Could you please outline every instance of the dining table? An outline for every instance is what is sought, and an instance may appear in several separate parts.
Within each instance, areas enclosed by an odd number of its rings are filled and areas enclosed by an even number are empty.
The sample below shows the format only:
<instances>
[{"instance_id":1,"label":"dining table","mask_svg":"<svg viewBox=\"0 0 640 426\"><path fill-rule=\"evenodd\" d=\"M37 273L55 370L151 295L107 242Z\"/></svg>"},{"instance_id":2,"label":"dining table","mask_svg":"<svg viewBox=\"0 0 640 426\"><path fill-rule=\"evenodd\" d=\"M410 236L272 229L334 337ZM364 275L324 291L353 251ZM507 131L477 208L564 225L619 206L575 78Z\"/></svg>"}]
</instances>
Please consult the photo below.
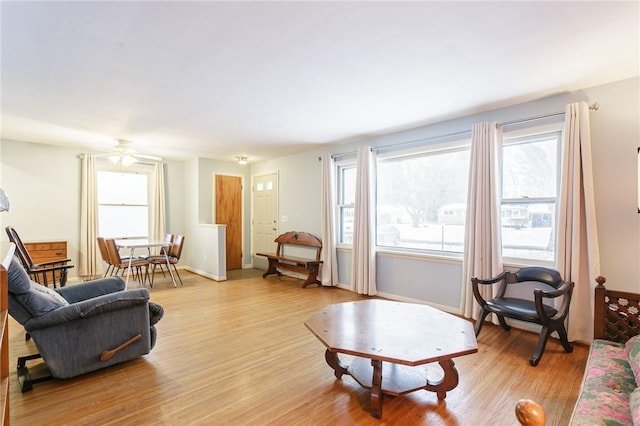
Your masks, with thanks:
<instances>
[{"instance_id":1,"label":"dining table","mask_svg":"<svg viewBox=\"0 0 640 426\"><path fill-rule=\"evenodd\" d=\"M119 249L129 249L130 251L128 262L129 266L127 270L126 285L128 286L129 279L131 271L131 264L134 257L136 249L146 248L150 256L152 248L167 248L171 246L173 242L169 241L150 239L119 239L114 241ZM164 254L166 261L167 268L170 274L174 287L177 287L176 281L173 273L170 267L170 262L168 252L168 250L160 250L161 254Z\"/></svg>"}]
</instances>

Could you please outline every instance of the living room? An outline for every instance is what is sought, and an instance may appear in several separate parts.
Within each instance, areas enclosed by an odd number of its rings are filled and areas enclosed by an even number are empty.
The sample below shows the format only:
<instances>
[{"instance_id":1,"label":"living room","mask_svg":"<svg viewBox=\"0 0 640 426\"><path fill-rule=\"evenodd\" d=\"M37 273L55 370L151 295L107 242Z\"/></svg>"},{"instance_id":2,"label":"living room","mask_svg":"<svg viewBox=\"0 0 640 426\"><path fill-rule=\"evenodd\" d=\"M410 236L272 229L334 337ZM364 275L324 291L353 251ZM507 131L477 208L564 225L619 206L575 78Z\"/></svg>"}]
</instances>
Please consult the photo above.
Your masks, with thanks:
<instances>
[{"instance_id":1,"label":"living room","mask_svg":"<svg viewBox=\"0 0 640 426\"><path fill-rule=\"evenodd\" d=\"M537 115L563 109L566 103L577 98L599 103L600 109L591 113L594 180L601 260L601 273L607 277L610 287L627 291L637 291L639 270L635 265L640 254L638 217L634 210L636 201L636 153L639 128L637 116L639 78L629 79L494 111L376 138L378 143L401 139L410 140L435 134L444 134L473 122L489 119L506 120ZM326 153L326 148L269 160L244 167L232 162L201 158L182 161L166 159L168 221L167 230L187 236L181 263L185 268L203 269L194 259L202 248L193 245L198 233L212 221L211 205L212 175L218 173L242 175L245 183L251 182L251 176L278 170L280 178L280 215L288 215L288 223L280 225L280 231L301 230L320 236L321 232L319 189L321 176L318 157ZM79 245L79 204L80 170L77 149L22 141L2 140L2 188L11 196L12 210L2 215L2 226L11 225L21 232L25 240L48 240L63 239L69 242L68 256L77 264ZM459 309L462 273L461 261L426 258L401 257L396 254L378 253L379 292L384 295L427 302L452 310ZM251 268L253 260L250 242L250 215L245 214L243 240L244 268ZM353 151L355 145L328 148L330 153ZM348 286L350 269L340 270L340 283ZM348 265L349 253L342 249L338 254L342 263ZM243 197L246 212L250 208L250 191L245 191ZM415 276L431 277L418 285Z\"/></svg>"},{"instance_id":2,"label":"living room","mask_svg":"<svg viewBox=\"0 0 640 426\"><path fill-rule=\"evenodd\" d=\"M252 240L251 193L248 189L254 177L277 171L279 179L279 216L288 218L277 225L281 233L290 230L305 231L318 236L322 234L321 203L321 163L318 159L326 154L337 155L352 152L364 145L379 147L469 130L474 123L486 121L508 122L563 111L568 103L583 101L598 104L600 109L590 112L590 122L595 200L600 256L600 273L607 277L607 288L635 292L640 291L640 225L636 208L638 201L637 149L640 139L640 74L637 60L634 71L614 80L595 84L575 85L584 78L579 72L566 85L551 88L541 97L522 96L476 109L471 105L462 112L431 121L348 140L336 137L326 144L316 143L285 155L274 155L243 166L232 158L198 155L181 158L165 156L167 213L167 230L185 236L185 247L180 264L188 271L201 272L207 267L199 256L203 249L198 243L201 231L215 222L212 210L213 174L241 175L243 182L243 269L254 267ZM13 225L28 240L65 239L69 245L68 255L76 265L79 261L80 221L80 154L105 152L94 148L38 142L38 138L20 138L14 134L7 136L8 129L4 124L0 144L0 186L11 197L12 209L0 215L1 226ZM429 304L452 313L459 313L462 291L462 258L409 254L381 249L377 254L378 295L397 300ZM337 252L339 268L339 287L350 289L351 250L341 246ZM628 44L637 59L637 35ZM3 95L3 114L7 114L7 104ZM6 12L3 17L3 45L6 38L4 24ZM56 109L47 104L39 108ZM155 153L150 144L148 153Z\"/></svg>"}]
</instances>

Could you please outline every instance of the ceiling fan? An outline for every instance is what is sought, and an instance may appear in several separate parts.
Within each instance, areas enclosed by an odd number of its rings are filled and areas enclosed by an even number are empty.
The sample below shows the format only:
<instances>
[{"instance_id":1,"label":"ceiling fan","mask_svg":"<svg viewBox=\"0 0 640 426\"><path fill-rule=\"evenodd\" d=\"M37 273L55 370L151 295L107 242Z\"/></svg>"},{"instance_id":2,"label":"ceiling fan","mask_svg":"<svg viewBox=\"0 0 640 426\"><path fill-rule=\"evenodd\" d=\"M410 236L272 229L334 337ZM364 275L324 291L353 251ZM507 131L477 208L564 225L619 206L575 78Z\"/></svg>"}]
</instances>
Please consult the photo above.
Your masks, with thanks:
<instances>
[{"instance_id":1,"label":"ceiling fan","mask_svg":"<svg viewBox=\"0 0 640 426\"><path fill-rule=\"evenodd\" d=\"M163 158L156 156L141 154L132 148L132 142L124 139L118 139L116 146L113 149L111 153L103 155L106 157L114 164L120 164L124 166L128 166L138 162L161 162Z\"/></svg>"}]
</instances>

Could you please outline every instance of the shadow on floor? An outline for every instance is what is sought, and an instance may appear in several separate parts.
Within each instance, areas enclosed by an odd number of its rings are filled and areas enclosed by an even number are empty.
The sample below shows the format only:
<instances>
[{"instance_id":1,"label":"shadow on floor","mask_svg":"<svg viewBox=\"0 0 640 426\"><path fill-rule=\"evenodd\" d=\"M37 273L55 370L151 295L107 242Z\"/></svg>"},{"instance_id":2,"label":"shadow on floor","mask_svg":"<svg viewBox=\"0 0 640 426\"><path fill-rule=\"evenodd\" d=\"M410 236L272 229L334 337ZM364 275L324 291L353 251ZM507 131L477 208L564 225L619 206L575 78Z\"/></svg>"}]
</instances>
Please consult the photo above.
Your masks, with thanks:
<instances>
[{"instance_id":1,"label":"shadow on floor","mask_svg":"<svg viewBox=\"0 0 640 426\"><path fill-rule=\"evenodd\" d=\"M261 277L265 271L260 269L252 268L242 269L227 270L226 275L227 273L227 280L239 280L252 278Z\"/></svg>"}]
</instances>

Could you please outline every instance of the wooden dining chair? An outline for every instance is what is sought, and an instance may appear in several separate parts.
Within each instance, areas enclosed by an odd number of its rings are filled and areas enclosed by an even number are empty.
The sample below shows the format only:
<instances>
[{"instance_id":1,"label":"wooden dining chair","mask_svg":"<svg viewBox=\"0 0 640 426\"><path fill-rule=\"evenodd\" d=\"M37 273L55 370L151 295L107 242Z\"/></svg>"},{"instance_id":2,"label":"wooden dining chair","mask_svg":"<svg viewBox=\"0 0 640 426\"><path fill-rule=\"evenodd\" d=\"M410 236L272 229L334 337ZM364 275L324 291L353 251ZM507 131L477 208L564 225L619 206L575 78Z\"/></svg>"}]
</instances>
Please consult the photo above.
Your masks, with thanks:
<instances>
[{"instance_id":1,"label":"wooden dining chair","mask_svg":"<svg viewBox=\"0 0 640 426\"><path fill-rule=\"evenodd\" d=\"M154 280L156 267L160 267L161 271L163 266L168 268L169 264L173 269L173 271L180 281L181 285L184 285L179 274L176 266L180 259L184 241L184 235L173 235L172 244L168 249L167 255L161 254L153 256L149 256L147 259L151 267L151 276L150 281L152 287Z\"/></svg>"},{"instance_id":2,"label":"wooden dining chair","mask_svg":"<svg viewBox=\"0 0 640 426\"><path fill-rule=\"evenodd\" d=\"M113 266L111 275L116 275L120 272L123 277L125 272L129 274L133 273L134 279L135 279L143 285L148 277L148 270L149 262L145 258L136 256L132 258L128 257L123 257L120 255L118 247L114 239L109 238L104 240L109 258ZM144 269L144 275L143 272L143 267Z\"/></svg>"},{"instance_id":3,"label":"wooden dining chair","mask_svg":"<svg viewBox=\"0 0 640 426\"><path fill-rule=\"evenodd\" d=\"M100 253L103 261L107 264L107 268L105 272L103 277L109 276L109 273L114 266L109 255L109 254L105 240L103 237L97 237L97 242Z\"/></svg>"},{"instance_id":4,"label":"wooden dining chair","mask_svg":"<svg viewBox=\"0 0 640 426\"><path fill-rule=\"evenodd\" d=\"M164 242L171 243L173 243L174 235L170 233L166 233L164 238ZM169 251L171 247L161 247L160 252L160 254L166 254L168 249Z\"/></svg>"}]
</instances>

